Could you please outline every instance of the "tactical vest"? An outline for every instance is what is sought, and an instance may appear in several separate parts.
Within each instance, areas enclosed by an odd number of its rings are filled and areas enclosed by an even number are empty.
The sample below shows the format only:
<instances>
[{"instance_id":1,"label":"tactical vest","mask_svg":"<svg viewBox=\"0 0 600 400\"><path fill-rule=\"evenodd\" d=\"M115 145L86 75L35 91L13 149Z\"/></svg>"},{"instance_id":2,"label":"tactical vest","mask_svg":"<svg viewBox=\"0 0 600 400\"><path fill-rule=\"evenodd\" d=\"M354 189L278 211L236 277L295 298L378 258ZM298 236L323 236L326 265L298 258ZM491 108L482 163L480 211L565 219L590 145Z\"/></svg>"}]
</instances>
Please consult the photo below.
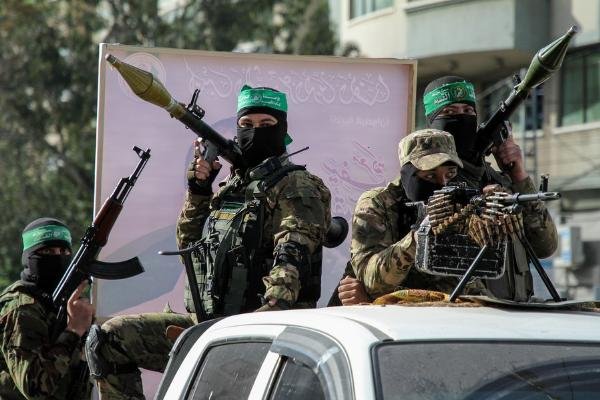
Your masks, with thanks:
<instances>
[{"instance_id":1,"label":"tactical vest","mask_svg":"<svg viewBox=\"0 0 600 400\"><path fill-rule=\"evenodd\" d=\"M300 166L289 163L284 165L265 162L249 172L249 182L238 176L233 177L220 192L204 225L202 239L193 245L198 245L198 250L192 254L192 258L202 305L208 317L232 315L255 310L262 305L262 296L265 290L262 278L268 274L273 265L273 239L264 241L265 213L269 212L266 197L267 191L292 171L305 170L305 166ZM308 301L316 303L320 295L321 261L321 250L311 256L309 276L301 276L302 289L298 303ZM193 313L195 309L187 281L184 296L187 311ZM262 243L270 243L268 247Z\"/></svg>"}]
</instances>

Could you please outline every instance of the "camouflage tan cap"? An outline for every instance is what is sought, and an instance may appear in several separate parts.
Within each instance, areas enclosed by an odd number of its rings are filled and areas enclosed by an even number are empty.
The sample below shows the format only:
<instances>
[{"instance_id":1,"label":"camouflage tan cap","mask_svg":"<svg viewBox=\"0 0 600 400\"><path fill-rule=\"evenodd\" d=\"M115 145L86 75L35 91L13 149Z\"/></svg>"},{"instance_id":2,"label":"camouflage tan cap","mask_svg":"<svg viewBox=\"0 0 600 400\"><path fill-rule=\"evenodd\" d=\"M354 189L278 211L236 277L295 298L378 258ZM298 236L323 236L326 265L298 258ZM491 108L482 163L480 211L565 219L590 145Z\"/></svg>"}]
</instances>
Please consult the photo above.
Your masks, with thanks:
<instances>
[{"instance_id":1,"label":"camouflage tan cap","mask_svg":"<svg viewBox=\"0 0 600 400\"><path fill-rule=\"evenodd\" d=\"M419 170L431 170L449 161L450 161L462 167L463 165L456 151L454 140L451 134L447 132L430 128L417 131L410 134L402 139L399 144L399 153L400 165L403 166L410 162Z\"/></svg>"}]
</instances>

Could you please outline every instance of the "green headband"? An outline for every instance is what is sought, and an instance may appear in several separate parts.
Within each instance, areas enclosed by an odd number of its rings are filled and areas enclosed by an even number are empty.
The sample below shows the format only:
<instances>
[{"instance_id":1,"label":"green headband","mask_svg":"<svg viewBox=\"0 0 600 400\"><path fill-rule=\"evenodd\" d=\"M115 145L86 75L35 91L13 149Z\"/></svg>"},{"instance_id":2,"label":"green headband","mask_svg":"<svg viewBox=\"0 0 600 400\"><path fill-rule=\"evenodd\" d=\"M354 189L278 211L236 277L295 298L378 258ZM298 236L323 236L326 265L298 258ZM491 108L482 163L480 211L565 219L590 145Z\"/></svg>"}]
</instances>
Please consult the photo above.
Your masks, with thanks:
<instances>
[{"instance_id":1,"label":"green headband","mask_svg":"<svg viewBox=\"0 0 600 400\"><path fill-rule=\"evenodd\" d=\"M441 108L454 103L470 103L475 104L475 94L473 85L470 82L464 81L454 82L443 85L431 91L424 95L423 100L425 108L425 115L428 116Z\"/></svg>"},{"instance_id":2,"label":"green headband","mask_svg":"<svg viewBox=\"0 0 600 400\"><path fill-rule=\"evenodd\" d=\"M69 231L66 227L57 225L46 225L48 226L43 226L24 232L22 236L23 242L23 251L24 251L36 245L51 241L62 241L67 242L70 247L71 243L71 235Z\"/></svg>"},{"instance_id":3,"label":"green headband","mask_svg":"<svg viewBox=\"0 0 600 400\"><path fill-rule=\"evenodd\" d=\"M275 91L268 89L251 88L250 86L244 84L238 96L238 100L237 111L239 112L241 109L249 107L266 107L285 112L287 112L287 102L285 93Z\"/></svg>"}]
</instances>

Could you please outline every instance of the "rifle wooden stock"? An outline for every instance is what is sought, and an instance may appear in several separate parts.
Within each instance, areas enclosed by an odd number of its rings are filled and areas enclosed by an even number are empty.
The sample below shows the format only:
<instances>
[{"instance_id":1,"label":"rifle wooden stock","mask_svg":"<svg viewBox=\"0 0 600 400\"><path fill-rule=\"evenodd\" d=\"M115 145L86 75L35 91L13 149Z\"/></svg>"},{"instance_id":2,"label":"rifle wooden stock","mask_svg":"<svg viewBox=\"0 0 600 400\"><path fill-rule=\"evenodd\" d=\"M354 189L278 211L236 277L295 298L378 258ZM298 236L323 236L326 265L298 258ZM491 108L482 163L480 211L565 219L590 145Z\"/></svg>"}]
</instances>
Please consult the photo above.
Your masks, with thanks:
<instances>
[{"instance_id":1,"label":"rifle wooden stock","mask_svg":"<svg viewBox=\"0 0 600 400\"><path fill-rule=\"evenodd\" d=\"M111 231L123 207L123 203L120 203L111 196L111 197L107 199L98 213L91 226L95 229L95 233L91 239L97 246L103 247L107 242Z\"/></svg>"},{"instance_id":2,"label":"rifle wooden stock","mask_svg":"<svg viewBox=\"0 0 600 400\"><path fill-rule=\"evenodd\" d=\"M133 174L128 178L122 178L114 191L104 204L82 238L80 247L72 259L66 271L52 295L52 303L59 308L56 324L53 329L53 338L56 339L67 323L66 304L69 297L79 284L92 276L107 279L122 279L141 274L144 270L137 257L123 262L114 263L100 262L95 260L103 246L107 243L108 237L122 209L125 200L150 156L150 149L144 151L134 146L134 150L141 158Z\"/></svg>"}]
</instances>

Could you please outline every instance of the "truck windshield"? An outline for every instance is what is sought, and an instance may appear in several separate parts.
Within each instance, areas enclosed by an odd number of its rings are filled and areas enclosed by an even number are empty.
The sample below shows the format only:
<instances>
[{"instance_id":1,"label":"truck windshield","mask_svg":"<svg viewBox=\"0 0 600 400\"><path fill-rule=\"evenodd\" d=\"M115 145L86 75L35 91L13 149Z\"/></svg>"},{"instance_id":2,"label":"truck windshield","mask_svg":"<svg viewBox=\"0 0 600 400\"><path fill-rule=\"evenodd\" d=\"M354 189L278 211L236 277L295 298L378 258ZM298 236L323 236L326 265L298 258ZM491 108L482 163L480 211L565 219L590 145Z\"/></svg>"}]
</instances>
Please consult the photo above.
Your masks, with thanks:
<instances>
[{"instance_id":1,"label":"truck windshield","mask_svg":"<svg viewBox=\"0 0 600 400\"><path fill-rule=\"evenodd\" d=\"M495 400L522 399L535 400L560 399L583 400L599 398L600 394L600 344L587 344L548 342L387 342L374 347L373 357L378 399L426 400L443 399L490 399Z\"/></svg>"}]
</instances>

